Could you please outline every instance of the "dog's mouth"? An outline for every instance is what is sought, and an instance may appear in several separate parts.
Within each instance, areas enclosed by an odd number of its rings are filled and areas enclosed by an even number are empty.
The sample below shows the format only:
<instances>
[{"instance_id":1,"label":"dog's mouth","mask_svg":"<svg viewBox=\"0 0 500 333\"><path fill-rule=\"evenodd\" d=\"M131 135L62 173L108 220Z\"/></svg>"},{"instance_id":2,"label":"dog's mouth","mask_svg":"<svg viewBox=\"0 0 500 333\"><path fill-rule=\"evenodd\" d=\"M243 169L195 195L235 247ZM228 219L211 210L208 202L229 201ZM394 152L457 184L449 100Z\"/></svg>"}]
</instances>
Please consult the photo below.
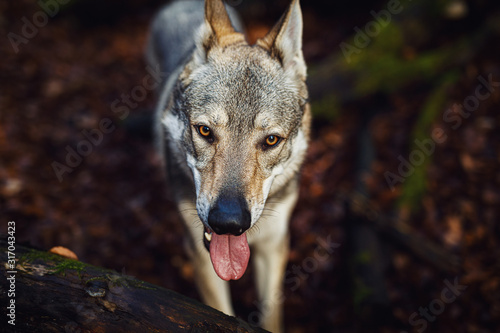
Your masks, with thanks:
<instances>
[{"instance_id":1,"label":"dog's mouth","mask_svg":"<svg viewBox=\"0 0 500 333\"><path fill-rule=\"evenodd\" d=\"M204 242L205 246L210 253L210 257L215 271L220 278L227 281L232 280L237 280L241 278L245 272L249 261L250 253L246 233L236 236L228 234L222 235L218 235L209 228L205 227L204 232Z\"/></svg>"}]
</instances>

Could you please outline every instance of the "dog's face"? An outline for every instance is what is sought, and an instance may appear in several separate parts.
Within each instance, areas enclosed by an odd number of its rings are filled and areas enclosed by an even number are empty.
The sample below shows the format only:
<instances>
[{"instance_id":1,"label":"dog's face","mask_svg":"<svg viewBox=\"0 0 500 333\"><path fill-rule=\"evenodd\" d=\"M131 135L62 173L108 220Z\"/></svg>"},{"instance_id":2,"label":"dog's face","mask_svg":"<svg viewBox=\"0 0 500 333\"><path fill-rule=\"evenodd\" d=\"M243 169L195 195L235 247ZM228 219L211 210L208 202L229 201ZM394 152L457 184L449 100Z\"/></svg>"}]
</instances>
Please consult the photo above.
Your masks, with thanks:
<instances>
[{"instance_id":1,"label":"dog's face","mask_svg":"<svg viewBox=\"0 0 500 333\"><path fill-rule=\"evenodd\" d=\"M189 136L186 141L193 144L188 149L188 164L192 169L196 186L198 213L202 221L210 226L216 233L229 233L238 235L245 231L259 219L275 177L291 167L296 168L301 161L306 147L306 142L302 128L302 120L306 103L300 89L305 87L286 73L278 60L274 59L262 48L239 45L220 50L212 50L207 62L191 75L192 79L186 89L185 109L189 120ZM229 221L225 221L224 213Z\"/></svg>"},{"instance_id":2,"label":"dog's face","mask_svg":"<svg viewBox=\"0 0 500 333\"><path fill-rule=\"evenodd\" d=\"M302 22L299 5L296 0L271 32L252 47L247 44L242 35L234 32L220 1L209 2L217 6L206 5L206 21L200 32L200 39L193 57L180 76L181 96L164 121L171 138L179 143L193 176L196 192L196 205L198 214L210 238L211 233L236 236L231 238L234 244L239 237L259 220L269 194L296 175L305 155L310 120L307 102L307 90L305 84L305 69L301 48ZM210 244L211 256L213 251L218 245ZM229 278L239 278L240 271ZM217 273L224 278L218 269L213 259ZM216 242L222 242L220 236Z\"/></svg>"}]
</instances>

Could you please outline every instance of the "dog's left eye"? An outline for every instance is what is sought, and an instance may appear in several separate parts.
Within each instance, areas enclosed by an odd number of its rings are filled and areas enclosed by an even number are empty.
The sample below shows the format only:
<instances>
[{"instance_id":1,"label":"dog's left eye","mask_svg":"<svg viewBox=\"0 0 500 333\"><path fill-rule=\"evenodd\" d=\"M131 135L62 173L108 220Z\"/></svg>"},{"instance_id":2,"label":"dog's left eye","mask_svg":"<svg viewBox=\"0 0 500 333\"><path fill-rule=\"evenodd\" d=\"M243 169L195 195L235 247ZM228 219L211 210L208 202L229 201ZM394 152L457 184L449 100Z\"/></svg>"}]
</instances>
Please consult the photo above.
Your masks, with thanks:
<instances>
[{"instance_id":1,"label":"dog's left eye","mask_svg":"<svg viewBox=\"0 0 500 333\"><path fill-rule=\"evenodd\" d=\"M274 135L269 135L265 140L264 144L264 148L270 148L275 146L280 142L282 138L278 136Z\"/></svg>"}]
</instances>

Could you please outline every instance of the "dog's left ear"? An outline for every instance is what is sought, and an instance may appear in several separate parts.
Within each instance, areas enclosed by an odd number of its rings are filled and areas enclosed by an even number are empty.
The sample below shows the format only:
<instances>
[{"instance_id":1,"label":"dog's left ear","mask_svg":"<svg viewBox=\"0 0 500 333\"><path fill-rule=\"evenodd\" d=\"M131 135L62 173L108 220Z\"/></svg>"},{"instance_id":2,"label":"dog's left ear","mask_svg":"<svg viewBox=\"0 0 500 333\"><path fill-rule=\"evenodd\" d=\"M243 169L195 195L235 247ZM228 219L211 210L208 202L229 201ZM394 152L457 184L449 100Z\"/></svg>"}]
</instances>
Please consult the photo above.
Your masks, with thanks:
<instances>
[{"instance_id":1,"label":"dog's left ear","mask_svg":"<svg viewBox=\"0 0 500 333\"><path fill-rule=\"evenodd\" d=\"M293 0L288 9L281 18L265 37L258 40L256 44L264 48L270 52L272 56L280 61L286 71L292 70L305 80L306 74L306 67L302 51L302 32L303 26L301 8L300 10L299 0Z\"/></svg>"}]
</instances>

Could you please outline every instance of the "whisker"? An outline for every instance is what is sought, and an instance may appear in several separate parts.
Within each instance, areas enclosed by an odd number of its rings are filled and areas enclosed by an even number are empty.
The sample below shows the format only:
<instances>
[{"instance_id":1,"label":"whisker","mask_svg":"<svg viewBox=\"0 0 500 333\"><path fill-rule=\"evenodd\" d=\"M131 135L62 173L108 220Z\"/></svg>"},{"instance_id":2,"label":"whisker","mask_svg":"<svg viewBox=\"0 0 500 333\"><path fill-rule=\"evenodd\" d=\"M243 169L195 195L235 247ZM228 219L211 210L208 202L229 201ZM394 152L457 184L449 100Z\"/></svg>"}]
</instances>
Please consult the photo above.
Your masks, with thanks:
<instances>
[{"instance_id":1,"label":"whisker","mask_svg":"<svg viewBox=\"0 0 500 333\"><path fill-rule=\"evenodd\" d=\"M258 223L255 223L248 231L247 229L247 233L249 233L249 235L253 233L257 233L260 232L259 226Z\"/></svg>"},{"instance_id":2,"label":"whisker","mask_svg":"<svg viewBox=\"0 0 500 333\"><path fill-rule=\"evenodd\" d=\"M197 211L196 209L188 208L184 209L178 211L181 213L192 211Z\"/></svg>"},{"instance_id":3,"label":"whisker","mask_svg":"<svg viewBox=\"0 0 500 333\"><path fill-rule=\"evenodd\" d=\"M198 219L194 219L189 223L193 226L196 227L201 227L202 230L203 228L203 223Z\"/></svg>"}]
</instances>

